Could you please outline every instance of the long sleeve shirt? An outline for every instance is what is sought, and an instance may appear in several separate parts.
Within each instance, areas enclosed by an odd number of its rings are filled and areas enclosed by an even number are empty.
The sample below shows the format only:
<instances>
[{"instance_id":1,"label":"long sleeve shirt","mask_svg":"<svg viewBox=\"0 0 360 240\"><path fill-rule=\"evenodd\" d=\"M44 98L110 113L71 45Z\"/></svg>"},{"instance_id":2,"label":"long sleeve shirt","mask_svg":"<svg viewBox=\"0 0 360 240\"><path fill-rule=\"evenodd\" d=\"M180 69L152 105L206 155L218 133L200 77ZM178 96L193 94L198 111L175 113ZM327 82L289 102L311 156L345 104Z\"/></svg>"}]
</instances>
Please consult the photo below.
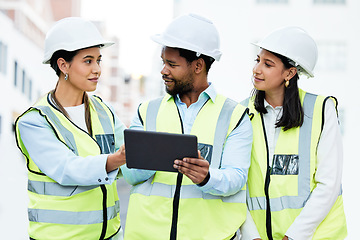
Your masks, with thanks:
<instances>
[{"instance_id":1,"label":"long sleeve shirt","mask_svg":"<svg viewBox=\"0 0 360 240\"><path fill-rule=\"evenodd\" d=\"M289 228L285 234L289 239L300 240L310 239L318 226L327 215L338 197L339 191L334 191L334 189L340 189L341 185L343 162L343 156L342 137L338 123L336 110L333 101L329 100L325 104L325 119L324 126L319 141L317 151L317 163L315 177L314 177L317 184L301 212ZM282 107L278 107L274 108L265 101L265 106L268 113L264 114L264 120L270 156L273 156L277 140L281 129L275 128L275 124L282 114ZM253 224L253 220L248 223L244 224L241 229L244 236L242 239L253 239L260 236L256 229L254 232L254 227L244 227Z\"/></svg>"},{"instance_id":2,"label":"long sleeve shirt","mask_svg":"<svg viewBox=\"0 0 360 240\"><path fill-rule=\"evenodd\" d=\"M102 154L95 156L80 157L74 154L69 148L59 141L49 124L37 111L31 111L23 116L19 121L18 125L22 140L32 159L41 171L61 185L75 185L84 186L104 184L111 184L116 178L118 173L118 169L108 173L105 171L108 154ZM124 141L123 136L123 132L126 127L114 113L115 123L115 137L116 141L115 149L118 150ZM84 107L76 110L78 116L82 115L84 119Z\"/></svg>"},{"instance_id":3,"label":"long sleeve shirt","mask_svg":"<svg viewBox=\"0 0 360 240\"><path fill-rule=\"evenodd\" d=\"M250 158L252 142L252 127L249 118L245 117L241 122L238 127L233 130L229 135L225 144L222 156L222 168L220 169L210 168L210 179L204 186L199 187L203 192L215 195L224 196L228 196L236 193L244 186L247 180L247 175L250 164ZM201 93L197 101L189 106L182 102L178 96L175 97L175 103L178 107L183 124L185 134L189 134L196 117L199 111L209 98L214 102L217 94L212 84L205 90ZM135 185L150 178L155 172L154 171L135 169L128 169L124 164L121 168L124 177L127 182L133 185ZM135 116L131 124L130 128L143 130L143 127L138 116Z\"/></svg>"}]
</instances>

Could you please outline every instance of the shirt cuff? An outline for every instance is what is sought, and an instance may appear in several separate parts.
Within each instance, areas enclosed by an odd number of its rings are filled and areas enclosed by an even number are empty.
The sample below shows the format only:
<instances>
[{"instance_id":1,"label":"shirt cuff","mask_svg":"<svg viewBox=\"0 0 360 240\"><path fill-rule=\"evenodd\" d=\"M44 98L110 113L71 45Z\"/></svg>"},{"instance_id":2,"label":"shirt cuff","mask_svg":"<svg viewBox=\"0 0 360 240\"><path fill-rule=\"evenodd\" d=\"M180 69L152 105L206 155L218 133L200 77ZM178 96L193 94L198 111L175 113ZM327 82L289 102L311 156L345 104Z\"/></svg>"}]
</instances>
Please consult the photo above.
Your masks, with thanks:
<instances>
[{"instance_id":1,"label":"shirt cuff","mask_svg":"<svg viewBox=\"0 0 360 240\"><path fill-rule=\"evenodd\" d=\"M206 193L211 191L214 187L220 181L219 176L216 175L216 171L213 171L214 169L209 168L209 170L208 174L209 178L208 180L204 185L200 186L200 184L197 185L202 191Z\"/></svg>"},{"instance_id":2,"label":"shirt cuff","mask_svg":"<svg viewBox=\"0 0 360 240\"><path fill-rule=\"evenodd\" d=\"M125 164L120 167L123 176L125 180L125 181L131 185L135 185L145 181L147 180L154 175L156 171L150 170L136 169L132 168L132 169L127 168L126 164Z\"/></svg>"},{"instance_id":3,"label":"shirt cuff","mask_svg":"<svg viewBox=\"0 0 360 240\"><path fill-rule=\"evenodd\" d=\"M201 183L197 184L200 188L201 187L203 186L209 181L210 177L210 171L209 171L204 179Z\"/></svg>"},{"instance_id":4,"label":"shirt cuff","mask_svg":"<svg viewBox=\"0 0 360 240\"><path fill-rule=\"evenodd\" d=\"M106 166L108 154L104 154L105 158L104 159L103 166L102 170L103 169L101 173L99 171L98 180L97 178L98 184L111 184L115 181L119 170L118 168L112 171L107 173L106 170Z\"/></svg>"}]
</instances>

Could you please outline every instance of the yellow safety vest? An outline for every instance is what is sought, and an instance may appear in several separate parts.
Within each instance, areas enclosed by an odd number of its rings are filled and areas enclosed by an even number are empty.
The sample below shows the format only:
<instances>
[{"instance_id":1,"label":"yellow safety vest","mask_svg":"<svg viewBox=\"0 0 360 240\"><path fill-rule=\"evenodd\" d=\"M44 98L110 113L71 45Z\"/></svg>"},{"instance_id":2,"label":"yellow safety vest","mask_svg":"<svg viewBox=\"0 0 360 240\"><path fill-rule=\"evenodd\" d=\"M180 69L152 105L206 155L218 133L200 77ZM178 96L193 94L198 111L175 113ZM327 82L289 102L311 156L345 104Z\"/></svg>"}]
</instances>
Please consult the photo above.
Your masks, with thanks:
<instances>
[{"instance_id":1,"label":"yellow safety vest","mask_svg":"<svg viewBox=\"0 0 360 240\"><path fill-rule=\"evenodd\" d=\"M125 232L125 239L132 240L152 239L156 240L167 239L178 239L182 240L193 239L199 240L204 239L230 239L246 219L246 191L245 187L237 193L227 197L211 195L203 192L187 176L177 173L157 171L154 176L144 182L133 187L130 197ZM214 103L210 98L199 112L190 133L198 137L198 148L210 163L210 168L221 168L221 157L223 146L229 134L246 115L246 108L227 98L218 94ZM165 97L144 103L139 108L139 113L145 130L176 133L183 134L182 121L173 98L167 95Z\"/></svg>"},{"instance_id":2,"label":"yellow safety vest","mask_svg":"<svg viewBox=\"0 0 360 240\"><path fill-rule=\"evenodd\" d=\"M277 142L275 149L274 156L268 156L268 152L266 136L262 115L255 110L254 105L254 98L245 100L243 103L249 107L250 115L254 114L252 119L253 131L253 146L252 151L251 164L248 175L248 189L247 204L262 239L269 239L271 234L273 240L281 240L284 236L287 230L301 212L316 184L314 177L316 171L317 159L317 146L321 134L323 123L323 110L325 102L328 98L307 93L300 89L299 92L300 98L304 111L304 122L302 126L285 131L281 130ZM327 216L318 227L315 232L312 239L332 239L337 240L345 238L347 234L346 223L343 206L342 189L333 189L339 192L338 198ZM269 168L269 157L273 157L273 165Z\"/></svg>"},{"instance_id":3,"label":"yellow safety vest","mask_svg":"<svg viewBox=\"0 0 360 240\"><path fill-rule=\"evenodd\" d=\"M78 186L64 186L59 184L44 174L36 165L32 159L22 141L18 127L18 123L22 116L31 111L36 111L45 118L53 130L59 141L63 142L74 154L84 157L115 152L114 123L114 118L112 113L108 107L97 97L89 97L93 136L91 136L86 132L76 126L57 109L50 102L49 95L40 100L37 104L26 111L16 120L16 137L18 146L27 160L28 176L28 194L30 199L28 208L29 222L29 236L34 239L44 240L55 239L63 240L66 239L109 239L119 231L120 227L120 211L119 200L115 181L110 185Z\"/></svg>"}]
</instances>

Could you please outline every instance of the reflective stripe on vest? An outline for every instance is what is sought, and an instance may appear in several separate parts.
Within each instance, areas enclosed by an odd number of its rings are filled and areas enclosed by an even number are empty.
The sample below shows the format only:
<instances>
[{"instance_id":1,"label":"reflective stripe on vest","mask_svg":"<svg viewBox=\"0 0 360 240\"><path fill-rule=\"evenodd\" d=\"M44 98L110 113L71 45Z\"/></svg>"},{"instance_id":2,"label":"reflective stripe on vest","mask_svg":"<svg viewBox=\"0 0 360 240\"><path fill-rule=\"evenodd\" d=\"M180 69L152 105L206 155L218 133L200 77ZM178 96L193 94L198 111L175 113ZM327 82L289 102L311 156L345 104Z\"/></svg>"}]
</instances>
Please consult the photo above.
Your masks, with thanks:
<instances>
[{"instance_id":1,"label":"reflective stripe on vest","mask_svg":"<svg viewBox=\"0 0 360 240\"><path fill-rule=\"evenodd\" d=\"M64 186L59 184L55 182L48 182L36 181L28 180L28 191L38 194L42 195L61 196L66 196L66 197L75 195L84 192L91 190L95 188L100 187L95 185L91 186Z\"/></svg>"},{"instance_id":2,"label":"reflective stripe on vest","mask_svg":"<svg viewBox=\"0 0 360 240\"><path fill-rule=\"evenodd\" d=\"M116 189L116 180L110 185L78 186L64 186L59 184L40 171L29 155L21 139L20 133L17 127L16 134L18 146L25 156L28 162L28 192L30 200L29 205L29 235L33 238L45 239L50 234L54 234L60 238L67 239L79 234L85 238L89 239L93 237L103 239L108 238L117 232L120 227L120 220L119 213L120 211L118 195ZM112 153L115 151L114 126L114 117L110 109L96 97L90 96L89 101L93 136L91 136L85 131L76 126L53 106L49 95L42 99L17 119L19 119L25 114L30 111L38 111L40 115L44 117L53 130L56 137L68 147L75 155L84 157L88 156L97 155L101 153Z\"/></svg>"},{"instance_id":3,"label":"reflective stripe on vest","mask_svg":"<svg viewBox=\"0 0 360 240\"><path fill-rule=\"evenodd\" d=\"M246 217L246 191L245 187L237 193L227 197L208 194L203 192L200 187L193 183L185 174L180 182L178 173L174 173L157 171L152 177L145 181L132 187L129 204L125 233L125 239L147 239L149 235L153 239L201 239L231 239ZM246 108L218 94L215 100L209 99L197 114L190 133L198 137L198 147L201 147L201 152L203 157L208 154L211 169L221 168L221 154L227 137L246 115ZM144 131L158 131L182 134L182 120L174 99L168 96L144 103L139 107L139 117L143 119ZM137 230L139 225L143 227L142 231Z\"/></svg>"},{"instance_id":4,"label":"reflective stripe on vest","mask_svg":"<svg viewBox=\"0 0 360 240\"><path fill-rule=\"evenodd\" d=\"M97 115L102 127L104 132L107 133L113 133L113 130L112 123L106 112L104 111L104 107L100 105L100 103L96 100L93 98L88 98L91 99L96 109Z\"/></svg>"},{"instance_id":5,"label":"reflective stripe on vest","mask_svg":"<svg viewBox=\"0 0 360 240\"><path fill-rule=\"evenodd\" d=\"M224 202L233 203L245 203L246 195L246 190L241 190L236 194L226 197L213 195L200 191L196 185L181 185L181 199L197 198L210 199L220 199ZM148 180L143 183L144 184L139 184L133 187L130 194L137 193L147 196L159 196L168 198L172 198L174 196L175 190L176 185L170 185L157 182L153 182L154 175Z\"/></svg>"},{"instance_id":6,"label":"reflective stripe on vest","mask_svg":"<svg viewBox=\"0 0 360 240\"><path fill-rule=\"evenodd\" d=\"M60 133L64 140L66 145L77 155L79 155L79 153L75 143L75 139L72 132L65 128L62 124L60 120L50 108L49 106L36 106L37 109L39 109L49 117L56 127ZM98 119L101 124L102 128L105 133L111 133L113 132L112 128L112 124L108 115L98 101L91 97L89 98L92 103L93 103L97 113ZM100 142L98 142L99 145L103 153L109 153L109 151L104 150L107 149L108 142L106 138L102 138Z\"/></svg>"},{"instance_id":7,"label":"reflective stripe on vest","mask_svg":"<svg viewBox=\"0 0 360 240\"><path fill-rule=\"evenodd\" d=\"M64 127L59 119L55 114L50 108L49 106L39 106L35 108L37 108L39 109L47 115L52 121L61 134L64 140L66 145L77 155L79 155L78 150L76 146L75 141L73 134L69 130Z\"/></svg>"},{"instance_id":8,"label":"reflective stripe on vest","mask_svg":"<svg viewBox=\"0 0 360 240\"><path fill-rule=\"evenodd\" d=\"M212 158L211 166L219 168L221 167L221 157L223 148L227 135L229 124L231 119L232 113L237 105L235 101L227 98L224 103L221 110L217 123L215 131L213 150L211 160ZM159 98L149 102L146 117L146 129L150 131L156 131L156 121L158 112L163 98Z\"/></svg>"},{"instance_id":9,"label":"reflective stripe on vest","mask_svg":"<svg viewBox=\"0 0 360 240\"><path fill-rule=\"evenodd\" d=\"M290 226L303 209L312 192L316 186L314 176L316 172L317 153L317 146L321 133L324 118L323 114L326 98L307 93L299 88L299 95L304 111L304 120L303 125L299 128L293 128L285 132L281 130L275 149L272 167L273 174L270 175L269 198L269 206L267 206L264 188L266 180L265 177L268 165L267 160L267 153L266 134L262 117L254 108L254 99L243 101L242 104L248 103L251 114L255 114L252 120L254 135L254 142L252 152L252 161L249 171L247 201L248 207L262 239L266 240L271 237L275 240L281 240ZM342 191L340 186L338 198L325 218L314 231L312 239L344 239L347 233L345 216L343 206L342 195ZM286 172L284 176L280 169L284 164L280 161L285 161L285 156L297 156L297 166L293 165L294 169L298 167L296 173ZM296 158L290 159L296 162Z\"/></svg>"},{"instance_id":10,"label":"reflective stripe on vest","mask_svg":"<svg viewBox=\"0 0 360 240\"><path fill-rule=\"evenodd\" d=\"M298 209L303 208L310 194L310 146L311 142L312 120L315 102L317 97L318 96L306 93L303 105L304 113L304 121L299 133L299 155L303 156L299 171L298 190L299 192L298 196L284 196L277 198L270 198L271 211L278 211L289 208L294 209ZM248 206L249 210L257 210L266 209L266 197L252 197L248 196L250 200L248 202Z\"/></svg>"},{"instance_id":11,"label":"reflective stripe on vest","mask_svg":"<svg viewBox=\"0 0 360 240\"><path fill-rule=\"evenodd\" d=\"M92 224L103 223L103 210L93 211L78 212L62 211L58 210L38 209L28 209L29 221L42 223L65 224L79 225ZM115 219L120 211L120 206L119 201L116 201L114 206L107 207L107 220Z\"/></svg>"}]
</instances>

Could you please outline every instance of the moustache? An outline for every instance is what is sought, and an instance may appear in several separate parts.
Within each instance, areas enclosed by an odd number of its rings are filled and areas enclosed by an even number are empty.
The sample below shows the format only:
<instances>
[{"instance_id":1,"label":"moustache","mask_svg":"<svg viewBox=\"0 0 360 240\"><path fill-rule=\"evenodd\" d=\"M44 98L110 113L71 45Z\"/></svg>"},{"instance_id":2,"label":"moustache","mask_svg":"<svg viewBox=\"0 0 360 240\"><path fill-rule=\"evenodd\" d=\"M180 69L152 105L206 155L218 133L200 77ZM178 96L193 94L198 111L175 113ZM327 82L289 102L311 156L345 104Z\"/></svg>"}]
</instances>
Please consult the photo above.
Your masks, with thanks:
<instances>
[{"instance_id":1,"label":"moustache","mask_svg":"<svg viewBox=\"0 0 360 240\"><path fill-rule=\"evenodd\" d=\"M166 77L165 75L162 75L162 79L165 81L174 81L174 79Z\"/></svg>"}]
</instances>

